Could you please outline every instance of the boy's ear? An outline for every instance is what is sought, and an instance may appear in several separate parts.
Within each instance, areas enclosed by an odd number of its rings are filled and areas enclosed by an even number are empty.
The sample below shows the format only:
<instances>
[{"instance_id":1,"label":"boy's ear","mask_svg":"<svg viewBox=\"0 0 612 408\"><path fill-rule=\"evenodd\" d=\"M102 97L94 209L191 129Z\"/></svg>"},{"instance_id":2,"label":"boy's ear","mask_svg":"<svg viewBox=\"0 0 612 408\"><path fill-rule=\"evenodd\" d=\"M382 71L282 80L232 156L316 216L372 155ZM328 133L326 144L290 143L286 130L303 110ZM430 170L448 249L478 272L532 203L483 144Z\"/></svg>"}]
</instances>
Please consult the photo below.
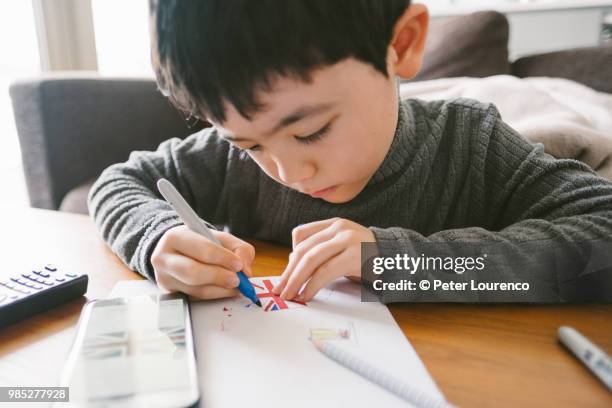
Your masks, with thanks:
<instances>
[{"instance_id":1,"label":"boy's ear","mask_svg":"<svg viewBox=\"0 0 612 408\"><path fill-rule=\"evenodd\" d=\"M395 25L392 39L389 47L392 54L392 62L395 74L407 79L413 78L418 73L422 62L429 22L429 15L427 7L422 4L411 4L405 11L403 15L399 18Z\"/></svg>"}]
</instances>

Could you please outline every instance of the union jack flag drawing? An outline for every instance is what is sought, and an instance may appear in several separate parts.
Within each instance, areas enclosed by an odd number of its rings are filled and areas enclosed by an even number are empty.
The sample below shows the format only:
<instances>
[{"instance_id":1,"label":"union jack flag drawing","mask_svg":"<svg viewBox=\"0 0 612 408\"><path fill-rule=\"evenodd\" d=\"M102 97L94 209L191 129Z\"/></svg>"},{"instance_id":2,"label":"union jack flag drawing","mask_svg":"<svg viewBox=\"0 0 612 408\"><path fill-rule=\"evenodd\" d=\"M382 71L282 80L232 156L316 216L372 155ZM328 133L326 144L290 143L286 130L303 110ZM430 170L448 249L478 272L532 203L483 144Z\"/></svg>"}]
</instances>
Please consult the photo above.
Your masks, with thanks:
<instances>
[{"instance_id":1,"label":"union jack flag drawing","mask_svg":"<svg viewBox=\"0 0 612 408\"><path fill-rule=\"evenodd\" d=\"M287 301L282 299L272 291L274 286L274 284L270 278L254 278L250 280L256 291L257 296L261 302L263 310L267 312L302 307L307 306L305 302Z\"/></svg>"}]
</instances>

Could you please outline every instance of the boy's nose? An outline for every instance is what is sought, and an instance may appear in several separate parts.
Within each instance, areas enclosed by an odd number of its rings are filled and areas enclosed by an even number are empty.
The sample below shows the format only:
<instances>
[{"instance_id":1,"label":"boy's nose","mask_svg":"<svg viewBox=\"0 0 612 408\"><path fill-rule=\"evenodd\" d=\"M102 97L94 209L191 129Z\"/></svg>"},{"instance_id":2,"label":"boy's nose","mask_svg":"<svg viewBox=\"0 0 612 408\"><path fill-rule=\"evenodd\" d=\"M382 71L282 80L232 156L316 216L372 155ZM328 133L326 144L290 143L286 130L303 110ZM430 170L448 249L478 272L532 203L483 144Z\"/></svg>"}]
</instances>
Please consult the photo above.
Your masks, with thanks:
<instances>
[{"instance_id":1,"label":"boy's nose","mask_svg":"<svg viewBox=\"0 0 612 408\"><path fill-rule=\"evenodd\" d=\"M277 173L280 180L285 184L292 187L314 176L316 169L314 165L309 163L302 163L287 161L286 162L276 161Z\"/></svg>"}]
</instances>

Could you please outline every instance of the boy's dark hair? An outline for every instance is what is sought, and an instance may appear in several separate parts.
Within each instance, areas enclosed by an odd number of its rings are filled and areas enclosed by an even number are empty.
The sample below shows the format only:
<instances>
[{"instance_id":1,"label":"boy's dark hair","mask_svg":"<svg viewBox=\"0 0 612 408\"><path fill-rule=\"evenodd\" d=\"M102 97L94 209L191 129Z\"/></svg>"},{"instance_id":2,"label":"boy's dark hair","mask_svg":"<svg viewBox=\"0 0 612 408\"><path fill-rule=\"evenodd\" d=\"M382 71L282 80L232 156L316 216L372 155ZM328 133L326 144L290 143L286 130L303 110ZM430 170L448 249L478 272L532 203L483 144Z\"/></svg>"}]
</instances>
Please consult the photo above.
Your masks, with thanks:
<instances>
[{"instance_id":1,"label":"boy's dark hair","mask_svg":"<svg viewBox=\"0 0 612 408\"><path fill-rule=\"evenodd\" d=\"M223 104L228 101L245 119L262 108L256 97L257 90L269 90L275 76L288 76L308 82L312 71L352 57L370 65L384 75L388 76L386 63L387 49L392 37L395 24L410 4L410 0L150 0L152 51L152 60L159 87L180 110L195 116L205 115L218 122L225 122L226 114Z\"/></svg>"}]
</instances>

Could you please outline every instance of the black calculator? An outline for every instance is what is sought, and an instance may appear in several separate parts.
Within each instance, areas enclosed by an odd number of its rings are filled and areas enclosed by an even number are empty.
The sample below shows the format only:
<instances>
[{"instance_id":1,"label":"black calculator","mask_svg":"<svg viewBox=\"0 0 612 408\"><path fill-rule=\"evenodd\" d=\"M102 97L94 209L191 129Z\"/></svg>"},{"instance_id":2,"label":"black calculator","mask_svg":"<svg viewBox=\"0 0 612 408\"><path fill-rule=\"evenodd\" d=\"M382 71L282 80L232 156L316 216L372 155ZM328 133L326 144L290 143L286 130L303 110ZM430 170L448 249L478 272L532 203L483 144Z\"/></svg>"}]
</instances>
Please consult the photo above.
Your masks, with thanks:
<instances>
[{"instance_id":1,"label":"black calculator","mask_svg":"<svg viewBox=\"0 0 612 408\"><path fill-rule=\"evenodd\" d=\"M62 270L54 265L49 264L0 279L0 327L6 326L81 296L86 293L88 282L88 275L80 274Z\"/></svg>"}]
</instances>

